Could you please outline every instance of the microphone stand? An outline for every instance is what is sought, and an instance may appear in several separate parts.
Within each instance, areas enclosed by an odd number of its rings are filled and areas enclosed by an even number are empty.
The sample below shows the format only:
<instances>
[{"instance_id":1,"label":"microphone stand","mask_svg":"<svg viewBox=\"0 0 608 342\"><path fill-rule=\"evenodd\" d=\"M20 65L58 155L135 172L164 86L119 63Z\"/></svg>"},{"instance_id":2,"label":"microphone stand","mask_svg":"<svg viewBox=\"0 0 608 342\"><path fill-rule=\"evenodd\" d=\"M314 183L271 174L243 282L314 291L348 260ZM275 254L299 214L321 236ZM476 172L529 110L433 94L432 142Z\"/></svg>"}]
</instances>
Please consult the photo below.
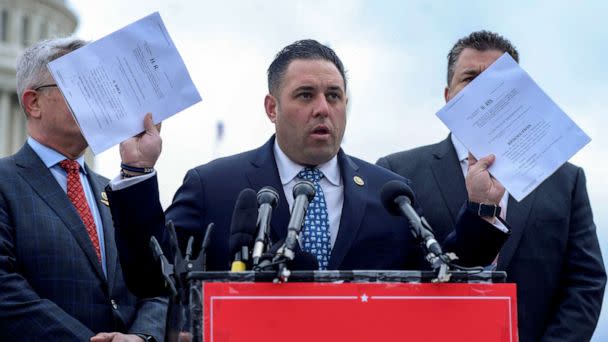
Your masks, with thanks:
<instances>
[{"instance_id":1,"label":"microphone stand","mask_svg":"<svg viewBox=\"0 0 608 342\"><path fill-rule=\"evenodd\" d=\"M430 281L433 283L442 283L449 282L451 277L450 268L451 262L458 259L454 253L445 253L438 247L434 252L430 247L432 243L438 244L434 237L433 230L423 216L421 217L420 224L409 224L412 229L412 233L414 236L420 243L425 253L426 253L425 258L432 268L436 273L436 277ZM426 238L423 237L423 229L426 236Z\"/></svg>"},{"instance_id":2,"label":"microphone stand","mask_svg":"<svg viewBox=\"0 0 608 342\"><path fill-rule=\"evenodd\" d=\"M201 334L195 336L202 336L202 327L195 323L202 315L203 308L199 306L201 297L200 288L193 286L188 278L191 271L207 271L207 250L210 243L210 238L214 228L214 224L210 223L207 227L202 243L199 255L196 259L192 259L194 238L192 235L188 240L185 254L183 257L179 250L175 228L173 222L169 221L165 226L169 234L170 249L173 256L173 263L172 265L164 254L160 245L154 235L150 240L150 247L154 256L160 263L162 275L165 281L165 285L169 292L172 302L178 306L170 306L175 314L168 313L169 319L173 319L171 326L167 320L167 329L177 327L177 333L181 334L185 324L190 324L190 332L200 331ZM193 320L189 318L190 314L197 318ZM191 309L185 310L186 306Z\"/></svg>"}]
</instances>

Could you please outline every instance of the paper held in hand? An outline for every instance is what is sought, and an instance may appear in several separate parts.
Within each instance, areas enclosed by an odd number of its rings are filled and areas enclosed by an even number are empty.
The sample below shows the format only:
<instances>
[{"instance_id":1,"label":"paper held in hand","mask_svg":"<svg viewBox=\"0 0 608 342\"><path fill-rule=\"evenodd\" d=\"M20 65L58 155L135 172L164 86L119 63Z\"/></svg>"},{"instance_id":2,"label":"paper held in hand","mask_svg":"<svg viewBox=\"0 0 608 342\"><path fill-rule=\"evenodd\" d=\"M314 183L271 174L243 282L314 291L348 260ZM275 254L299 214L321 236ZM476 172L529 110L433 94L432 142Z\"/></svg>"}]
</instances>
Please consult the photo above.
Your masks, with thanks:
<instances>
[{"instance_id":1,"label":"paper held in hand","mask_svg":"<svg viewBox=\"0 0 608 342\"><path fill-rule=\"evenodd\" d=\"M97 154L144 130L143 119L147 112L153 113L154 122L158 123L202 100L193 83L181 57L169 35L158 11L115 32L55 60L48 64L48 68L65 98L79 126L93 153Z\"/></svg>"},{"instance_id":2,"label":"paper held in hand","mask_svg":"<svg viewBox=\"0 0 608 342\"><path fill-rule=\"evenodd\" d=\"M488 68L463 89L440 110L436 114L457 138L463 143L477 159L492 154L496 155L496 160L489 170L492 175L505 186L506 190L519 202L524 198L591 140L543 91L534 81L512 58L509 54L505 53Z\"/></svg>"}]
</instances>

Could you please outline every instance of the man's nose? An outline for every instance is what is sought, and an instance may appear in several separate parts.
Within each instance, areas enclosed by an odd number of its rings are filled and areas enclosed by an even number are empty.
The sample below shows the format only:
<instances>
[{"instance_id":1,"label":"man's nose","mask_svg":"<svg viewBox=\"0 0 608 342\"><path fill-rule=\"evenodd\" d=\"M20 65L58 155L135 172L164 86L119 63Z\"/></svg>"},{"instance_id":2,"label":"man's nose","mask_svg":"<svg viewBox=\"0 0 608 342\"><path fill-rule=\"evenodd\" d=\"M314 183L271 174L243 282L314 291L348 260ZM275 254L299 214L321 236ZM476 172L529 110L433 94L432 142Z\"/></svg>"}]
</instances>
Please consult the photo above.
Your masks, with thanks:
<instances>
[{"instance_id":1,"label":"man's nose","mask_svg":"<svg viewBox=\"0 0 608 342\"><path fill-rule=\"evenodd\" d=\"M329 116L330 106L325 95L321 95L317 97L317 98L314 102L313 115L316 116Z\"/></svg>"}]
</instances>

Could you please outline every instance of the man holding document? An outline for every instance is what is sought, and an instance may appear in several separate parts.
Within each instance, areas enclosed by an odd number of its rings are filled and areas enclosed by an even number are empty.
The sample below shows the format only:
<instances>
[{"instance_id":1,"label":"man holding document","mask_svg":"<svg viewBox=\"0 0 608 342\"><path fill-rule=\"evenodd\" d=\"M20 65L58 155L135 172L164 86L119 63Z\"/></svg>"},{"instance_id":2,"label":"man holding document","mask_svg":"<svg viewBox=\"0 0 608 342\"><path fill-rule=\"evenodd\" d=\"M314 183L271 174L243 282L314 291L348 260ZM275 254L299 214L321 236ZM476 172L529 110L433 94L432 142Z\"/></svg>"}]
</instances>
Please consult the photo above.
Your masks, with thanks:
<instances>
[{"instance_id":1,"label":"man holding document","mask_svg":"<svg viewBox=\"0 0 608 342\"><path fill-rule=\"evenodd\" d=\"M0 340L5 341L163 341L167 302L165 298L138 298L127 289L118 257L111 217L104 190L108 180L92 171L84 162L84 154L87 144L56 82L47 69L48 63L85 46L85 41L72 38L62 38L38 42L25 50L17 62L17 94L27 120L28 139L19 152L0 161Z\"/></svg>"},{"instance_id":2,"label":"man holding document","mask_svg":"<svg viewBox=\"0 0 608 342\"><path fill-rule=\"evenodd\" d=\"M439 239L451 232L446 229L454 221L459 205L468 197L465 182L473 157L465 145L471 147L471 151L482 151L496 154L497 158L491 170L505 185L508 191L500 201L501 215L511 225L512 234L490 267L508 272L507 281L517 283L519 336L521 341L586 341L591 338L600 312L606 277L582 169L564 161L589 141L588 137L544 94L522 70L509 64L511 58L518 62L518 53L508 40L493 32L479 31L459 40L448 54L448 76L444 96L447 104L437 115L455 132L439 143L389 155L378 160L378 164L412 180L420 204ZM510 87L511 82L527 82L527 87ZM505 65L513 72L502 72Z\"/></svg>"},{"instance_id":3,"label":"man holding document","mask_svg":"<svg viewBox=\"0 0 608 342\"><path fill-rule=\"evenodd\" d=\"M133 289L149 295L163 292L162 282L150 282L150 275L158 275L159 267L153 260L148 247L148 241L152 235L166 244L165 219L174 221L183 250L185 238L191 235L198 237L198 246L209 222L216 224L207 255L209 270L227 270L234 256L229 254L230 220L238 194L245 188L259 189L269 185L278 190L280 199L271 221L270 239L275 243L285 238L293 200L292 193L295 184L307 179L315 184L317 200L312 200L310 206L322 213L317 224L304 223L299 246L316 257L319 269L419 269L429 267L421 257L420 248L412 238L405 219L390 215L380 201L380 188L390 180L408 181L377 166L345 154L340 147L346 124L347 94L344 66L333 50L313 40L302 40L287 46L278 53L268 70L268 94L263 101L266 114L275 127L275 134L262 146L254 150L216 160L193 169L188 172L169 209L163 214L159 201L155 172L150 172L160 153L161 140L150 117L146 117L146 133L121 143L122 179L112 181L109 197L118 237L125 244L120 253ZM508 236L508 229L501 230L488 222L494 222L494 217L480 217L477 212L465 207L463 198L461 212L454 224L450 223L445 229L455 230L453 234L445 239L445 249L456 252L465 266L489 263ZM497 203L505 190L489 177L487 169L494 159L486 156L473 166L465 182L473 188L468 199L476 202ZM306 245L307 238L314 233L324 245L315 252Z\"/></svg>"}]
</instances>

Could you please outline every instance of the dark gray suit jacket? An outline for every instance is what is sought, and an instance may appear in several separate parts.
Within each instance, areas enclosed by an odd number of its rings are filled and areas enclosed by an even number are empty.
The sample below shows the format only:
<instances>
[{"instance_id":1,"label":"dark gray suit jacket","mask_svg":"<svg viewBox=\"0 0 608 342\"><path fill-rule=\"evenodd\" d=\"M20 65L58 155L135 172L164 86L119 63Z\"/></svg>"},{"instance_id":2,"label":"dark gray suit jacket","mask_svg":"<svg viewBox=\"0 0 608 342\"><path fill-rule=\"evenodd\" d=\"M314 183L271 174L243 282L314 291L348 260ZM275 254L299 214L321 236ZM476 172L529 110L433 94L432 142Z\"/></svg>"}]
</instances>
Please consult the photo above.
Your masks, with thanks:
<instances>
[{"instance_id":1,"label":"dark gray suit jacket","mask_svg":"<svg viewBox=\"0 0 608 342\"><path fill-rule=\"evenodd\" d=\"M519 336L521 341L586 341L590 339L596 326L601 307L606 277L582 169L567 162L520 203L509 197L506 220L512 229L512 234L499 253L497 269L507 271L507 281L517 283ZM429 223L437 230L438 241L449 233L442 227L451 227L461 204L467 197L463 174L453 146L449 137L440 143L421 147L383 157L377 163L411 180L419 202Z\"/></svg>"},{"instance_id":2,"label":"dark gray suit jacket","mask_svg":"<svg viewBox=\"0 0 608 342\"><path fill-rule=\"evenodd\" d=\"M47 168L27 143L17 154L0 160L0 341L89 341L90 337L100 332L146 333L155 337L159 340L163 339L166 314L166 300L158 298L140 300L128 291L124 281L114 241L114 231L109 208L101 203L101 195L107 180L87 169L89 181L96 198L104 229L107 277L103 273L92 244L80 217L65 193Z\"/></svg>"}]
</instances>

